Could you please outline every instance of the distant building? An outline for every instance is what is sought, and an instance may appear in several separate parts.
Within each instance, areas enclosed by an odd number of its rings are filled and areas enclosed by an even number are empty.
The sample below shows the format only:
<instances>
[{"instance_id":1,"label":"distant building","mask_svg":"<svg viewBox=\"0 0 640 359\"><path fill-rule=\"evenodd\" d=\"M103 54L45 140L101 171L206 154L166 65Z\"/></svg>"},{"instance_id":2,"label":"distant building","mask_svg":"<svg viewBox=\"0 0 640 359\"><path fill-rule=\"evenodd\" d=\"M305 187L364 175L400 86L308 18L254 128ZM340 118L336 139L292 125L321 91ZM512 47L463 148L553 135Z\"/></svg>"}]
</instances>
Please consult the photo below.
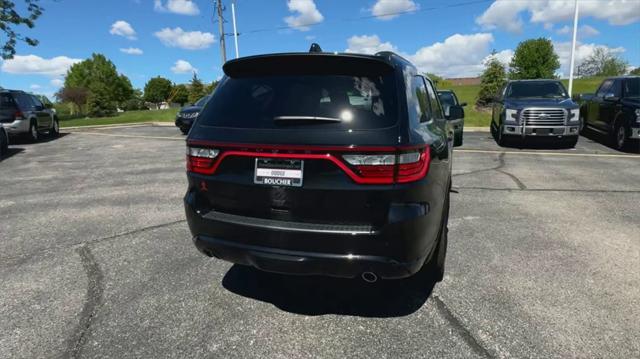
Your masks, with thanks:
<instances>
[{"instance_id":1,"label":"distant building","mask_svg":"<svg viewBox=\"0 0 640 359\"><path fill-rule=\"evenodd\" d=\"M464 85L478 85L482 82L480 77L465 77L461 78L448 78L444 80L455 86Z\"/></svg>"}]
</instances>

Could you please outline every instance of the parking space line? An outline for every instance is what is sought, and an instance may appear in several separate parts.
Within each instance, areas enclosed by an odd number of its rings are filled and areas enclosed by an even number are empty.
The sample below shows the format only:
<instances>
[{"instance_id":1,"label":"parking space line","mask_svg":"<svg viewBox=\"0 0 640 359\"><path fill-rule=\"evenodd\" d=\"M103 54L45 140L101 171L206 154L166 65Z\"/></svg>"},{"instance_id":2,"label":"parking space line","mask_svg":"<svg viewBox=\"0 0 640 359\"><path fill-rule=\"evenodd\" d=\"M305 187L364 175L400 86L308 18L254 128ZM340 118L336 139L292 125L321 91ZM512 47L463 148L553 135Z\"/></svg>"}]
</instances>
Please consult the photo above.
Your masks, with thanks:
<instances>
[{"instance_id":1,"label":"parking space line","mask_svg":"<svg viewBox=\"0 0 640 359\"><path fill-rule=\"evenodd\" d=\"M624 158L631 158L640 159L640 155L622 154L608 154L578 153L554 152L545 152L523 151L513 151L491 150L463 149L456 149L455 152L466 153L477 153L498 154L502 153L506 154L525 155L533 155L556 156L563 156L586 157L601 157Z\"/></svg>"},{"instance_id":2,"label":"parking space line","mask_svg":"<svg viewBox=\"0 0 640 359\"><path fill-rule=\"evenodd\" d=\"M152 139L169 140L176 140L185 141L185 138L181 136L180 137L158 136L135 135L115 134L100 133L96 132L76 131L72 131L69 133L78 134L85 134L101 136L115 137L132 138Z\"/></svg>"}]
</instances>

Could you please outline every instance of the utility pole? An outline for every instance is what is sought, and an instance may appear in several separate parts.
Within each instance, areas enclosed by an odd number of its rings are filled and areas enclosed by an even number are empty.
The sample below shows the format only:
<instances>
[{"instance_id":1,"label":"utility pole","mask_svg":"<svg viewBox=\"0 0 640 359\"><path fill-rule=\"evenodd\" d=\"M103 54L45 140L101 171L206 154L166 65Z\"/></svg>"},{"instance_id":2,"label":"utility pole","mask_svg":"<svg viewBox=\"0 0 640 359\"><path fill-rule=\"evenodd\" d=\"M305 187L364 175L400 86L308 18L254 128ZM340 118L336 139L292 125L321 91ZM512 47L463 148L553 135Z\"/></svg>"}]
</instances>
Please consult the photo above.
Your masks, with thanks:
<instances>
[{"instance_id":1,"label":"utility pole","mask_svg":"<svg viewBox=\"0 0 640 359\"><path fill-rule=\"evenodd\" d=\"M226 50L225 39L224 28L223 9L222 0L216 0L217 6L217 11L219 27L220 39L220 45L221 51L222 63L223 65L226 61Z\"/></svg>"},{"instance_id":2,"label":"utility pole","mask_svg":"<svg viewBox=\"0 0 640 359\"><path fill-rule=\"evenodd\" d=\"M573 84L574 71L575 59L575 54L577 38L577 34L579 14L579 4L578 0L575 0L574 17L573 34L570 65L569 86L568 92L570 97L572 96Z\"/></svg>"}]
</instances>

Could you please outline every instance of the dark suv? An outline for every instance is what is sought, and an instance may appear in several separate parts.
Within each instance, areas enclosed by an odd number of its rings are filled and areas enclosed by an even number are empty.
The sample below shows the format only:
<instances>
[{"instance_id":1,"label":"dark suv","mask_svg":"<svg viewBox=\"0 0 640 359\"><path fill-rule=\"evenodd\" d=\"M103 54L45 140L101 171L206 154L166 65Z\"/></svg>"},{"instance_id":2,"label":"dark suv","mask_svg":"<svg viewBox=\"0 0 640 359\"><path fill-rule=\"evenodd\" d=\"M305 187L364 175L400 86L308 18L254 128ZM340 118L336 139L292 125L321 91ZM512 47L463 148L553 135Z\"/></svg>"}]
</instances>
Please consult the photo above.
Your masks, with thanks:
<instances>
[{"instance_id":1,"label":"dark suv","mask_svg":"<svg viewBox=\"0 0 640 359\"><path fill-rule=\"evenodd\" d=\"M206 255L276 273L324 275L351 278L360 276L370 282L383 278L401 278L410 276L425 266L439 280L443 278L447 239L452 146L451 132L431 81L419 74L415 67L395 53L382 52L373 56L348 54L296 53L255 56L228 61L223 68L225 75L193 126L187 139L187 161L188 189L184 199L187 219L196 247ZM452 117L457 119L462 108L451 108Z\"/></svg>"},{"instance_id":2,"label":"dark suv","mask_svg":"<svg viewBox=\"0 0 640 359\"><path fill-rule=\"evenodd\" d=\"M59 121L54 111L43 104L38 97L18 90L0 90L0 123L9 135L27 135L31 141L38 141L42 133L47 133L52 136L58 135L59 131Z\"/></svg>"}]
</instances>

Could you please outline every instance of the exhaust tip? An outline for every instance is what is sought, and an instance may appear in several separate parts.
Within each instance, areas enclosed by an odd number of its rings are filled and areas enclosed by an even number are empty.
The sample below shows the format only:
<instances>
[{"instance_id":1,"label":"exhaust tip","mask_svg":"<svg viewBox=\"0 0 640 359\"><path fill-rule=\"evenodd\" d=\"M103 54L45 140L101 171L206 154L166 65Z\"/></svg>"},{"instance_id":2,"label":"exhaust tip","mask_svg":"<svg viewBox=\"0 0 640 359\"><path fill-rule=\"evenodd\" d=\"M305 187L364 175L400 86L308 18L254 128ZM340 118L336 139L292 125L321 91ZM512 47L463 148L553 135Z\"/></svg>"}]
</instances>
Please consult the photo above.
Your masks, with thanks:
<instances>
[{"instance_id":1,"label":"exhaust tip","mask_svg":"<svg viewBox=\"0 0 640 359\"><path fill-rule=\"evenodd\" d=\"M375 273L371 272L363 272L361 276L364 281L368 283L373 283L377 281L378 279L377 275Z\"/></svg>"}]
</instances>

